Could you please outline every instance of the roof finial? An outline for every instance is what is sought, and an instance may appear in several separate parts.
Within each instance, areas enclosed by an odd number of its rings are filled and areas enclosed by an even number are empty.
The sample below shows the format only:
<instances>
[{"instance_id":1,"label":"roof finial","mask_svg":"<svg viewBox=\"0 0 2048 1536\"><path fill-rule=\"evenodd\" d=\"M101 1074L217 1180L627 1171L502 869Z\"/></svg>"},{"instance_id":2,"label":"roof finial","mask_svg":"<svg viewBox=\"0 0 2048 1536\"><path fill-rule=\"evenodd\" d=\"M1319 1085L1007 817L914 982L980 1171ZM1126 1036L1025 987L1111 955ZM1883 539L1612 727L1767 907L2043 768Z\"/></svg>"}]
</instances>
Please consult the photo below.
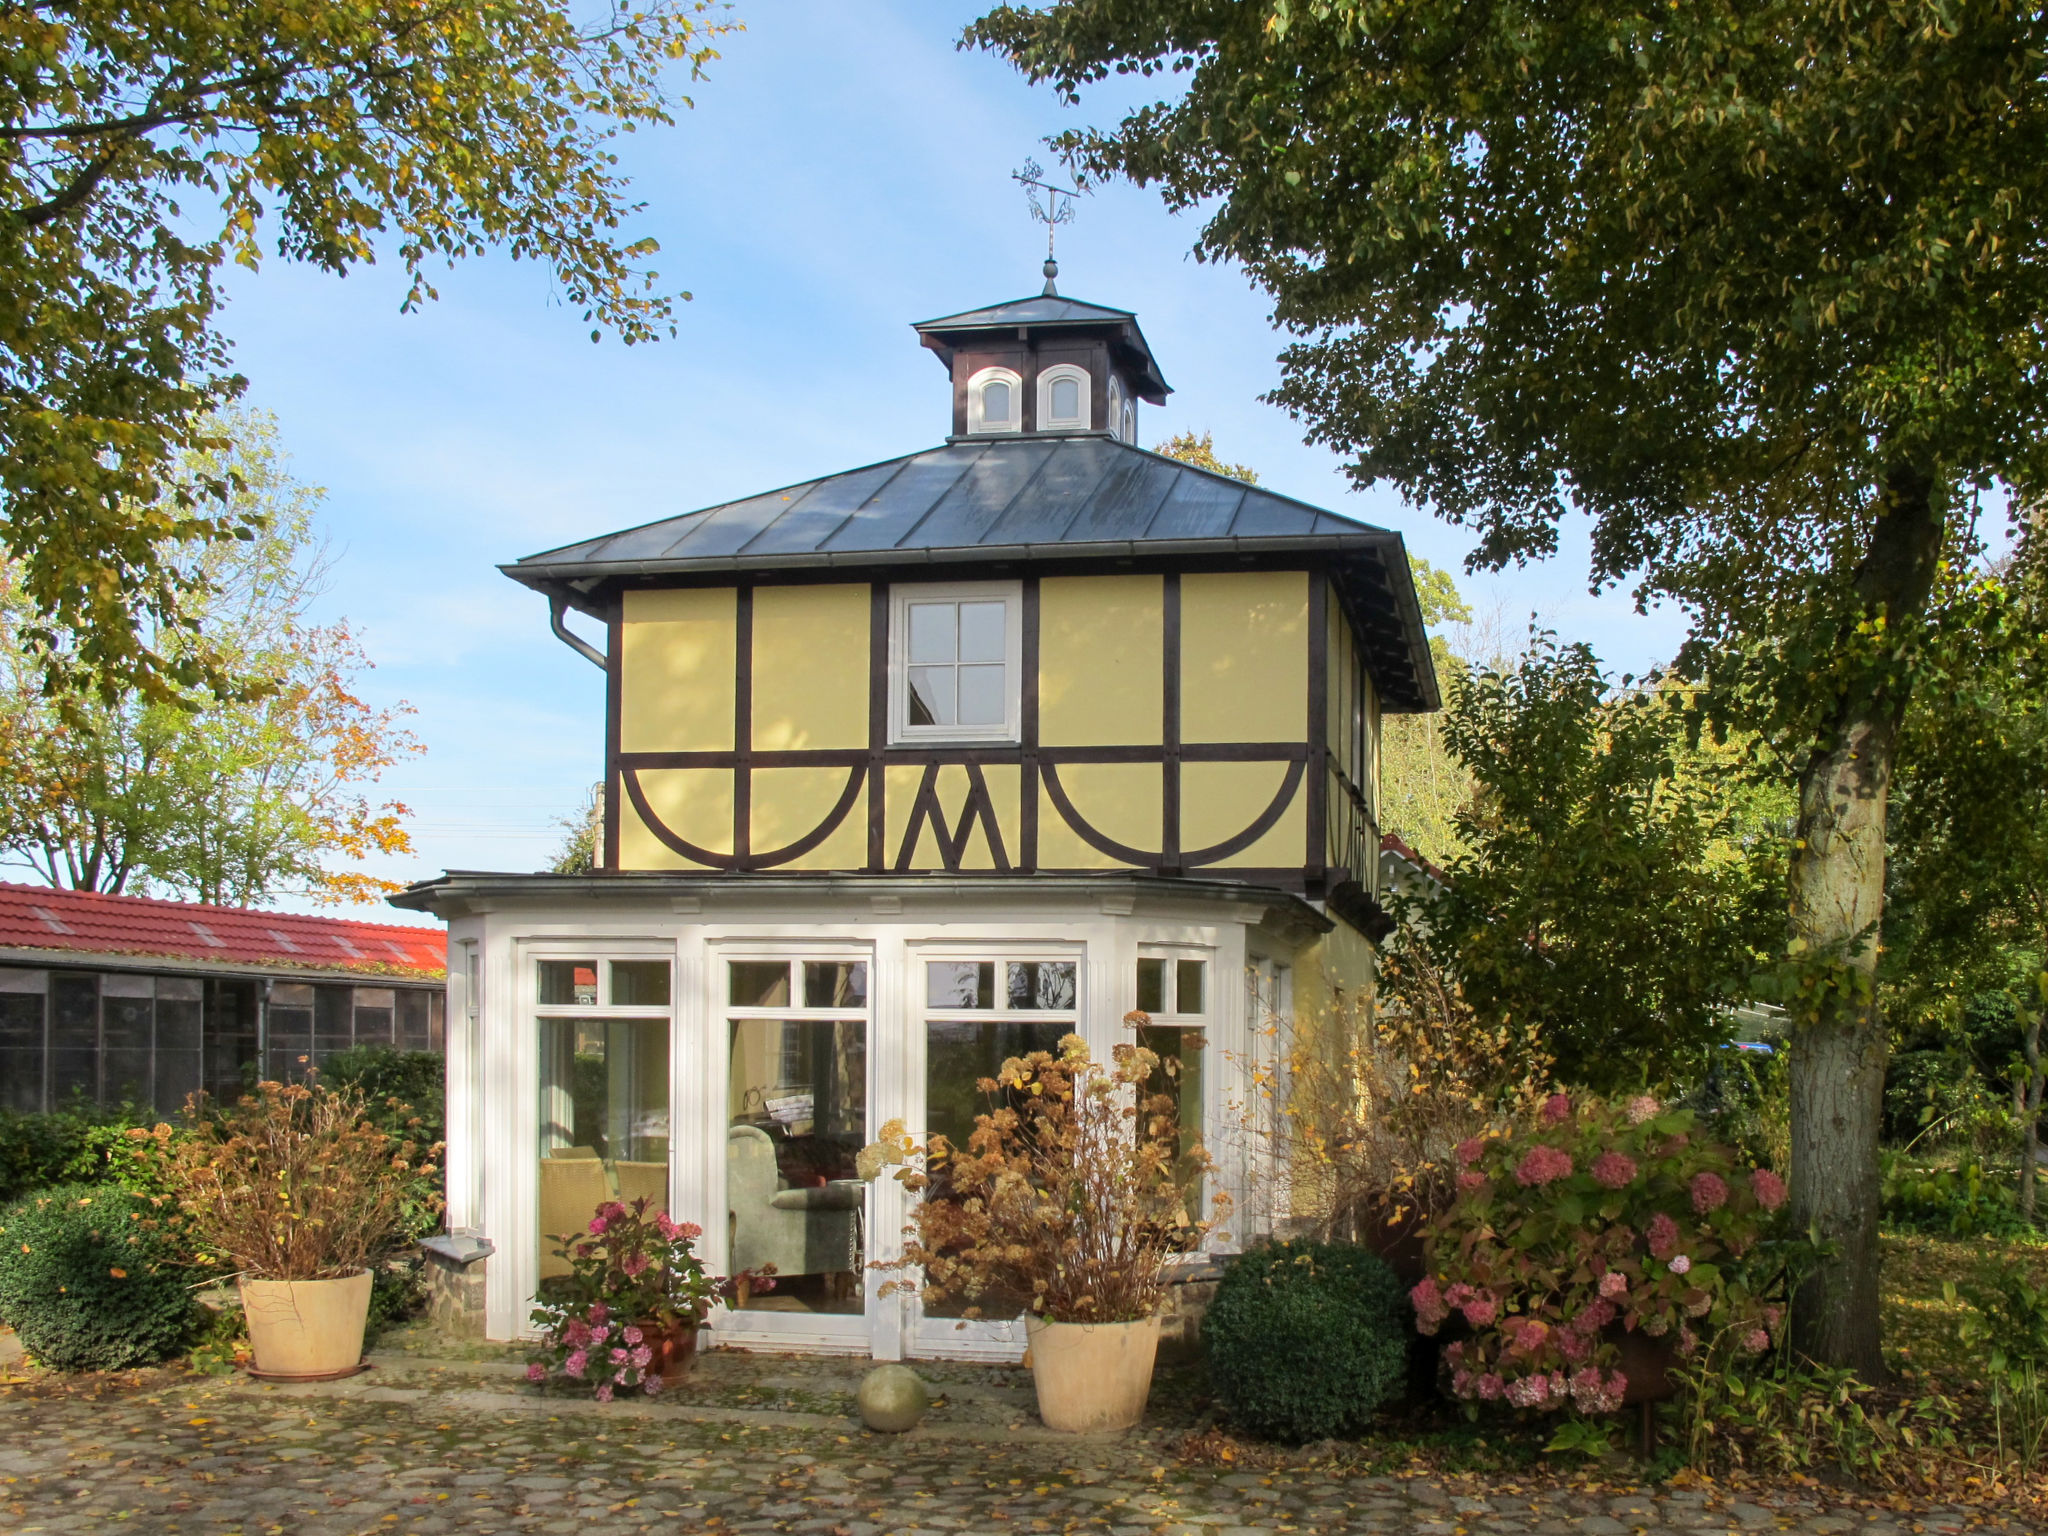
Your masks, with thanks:
<instances>
[{"instance_id":1,"label":"roof finial","mask_svg":"<svg viewBox=\"0 0 2048 1536\"><path fill-rule=\"evenodd\" d=\"M1043 170L1034 160L1027 159L1022 170L1013 173L1013 178L1024 187L1033 218L1046 224L1048 231L1048 252L1042 270L1045 277L1044 296L1057 297L1055 281L1058 271L1054 247L1055 230L1059 224L1072 221L1074 214L1073 200L1081 189L1058 187L1042 180Z\"/></svg>"}]
</instances>

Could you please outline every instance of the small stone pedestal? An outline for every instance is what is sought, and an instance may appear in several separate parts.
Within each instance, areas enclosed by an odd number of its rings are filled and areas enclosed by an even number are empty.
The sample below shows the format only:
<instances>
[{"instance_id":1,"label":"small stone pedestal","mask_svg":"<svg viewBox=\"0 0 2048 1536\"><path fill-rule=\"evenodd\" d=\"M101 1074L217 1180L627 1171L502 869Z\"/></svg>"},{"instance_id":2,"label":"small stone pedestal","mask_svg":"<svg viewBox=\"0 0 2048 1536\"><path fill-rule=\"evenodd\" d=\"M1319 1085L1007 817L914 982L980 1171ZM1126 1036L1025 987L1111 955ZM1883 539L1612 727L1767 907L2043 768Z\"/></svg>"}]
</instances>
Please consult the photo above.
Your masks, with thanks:
<instances>
[{"instance_id":1,"label":"small stone pedestal","mask_svg":"<svg viewBox=\"0 0 2048 1536\"><path fill-rule=\"evenodd\" d=\"M473 1233L461 1232L425 1238L420 1245L424 1260L423 1276L428 1296L427 1316L434 1327L452 1337L483 1337L486 1325L486 1301L485 1284L488 1258L496 1251L493 1243Z\"/></svg>"}]
</instances>

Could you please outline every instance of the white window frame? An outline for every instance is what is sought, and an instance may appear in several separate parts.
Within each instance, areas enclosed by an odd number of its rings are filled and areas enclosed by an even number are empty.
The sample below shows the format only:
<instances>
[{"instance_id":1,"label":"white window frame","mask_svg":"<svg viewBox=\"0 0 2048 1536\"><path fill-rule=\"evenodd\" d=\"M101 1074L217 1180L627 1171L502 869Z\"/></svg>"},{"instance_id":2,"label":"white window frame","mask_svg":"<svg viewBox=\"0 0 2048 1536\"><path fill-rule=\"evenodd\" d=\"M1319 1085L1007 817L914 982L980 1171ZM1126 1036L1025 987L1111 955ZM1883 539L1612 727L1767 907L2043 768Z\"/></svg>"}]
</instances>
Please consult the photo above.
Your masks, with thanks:
<instances>
[{"instance_id":1,"label":"white window frame","mask_svg":"<svg viewBox=\"0 0 2048 1536\"><path fill-rule=\"evenodd\" d=\"M1126 398L1121 407L1120 428L1122 439L1134 445L1137 443L1137 405L1134 398Z\"/></svg>"},{"instance_id":2,"label":"white window frame","mask_svg":"<svg viewBox=\"0 0 2048 1536\"><path fill-rule=\"evenodd\" d=\"M889 675L889 737L891 745L915 745L929 743L1016 743L1021 736L1022 585L1020 581L896 584L890 590ZM1005 712L1000 725L915 725L910 722L908 674L908 610L913 603L987 601L1001 600L1005 606Z\"/></svg>"},{"instance_id":3,"label":"white window frame","mask_svg":"<svg viewBox=\"0 0 2048 1536\"><path fill-rule=\"evenodd\" d=\"M991 366L978 370L968 379L967 394L966 427L969 434L1018 433L1022 431L1022 379L1020 374L1008 368ZM1011 411L1006 418L991 420L985 415L985 387L992 382L1006 383L1010 389Z\"/></svg>"},{"instance_id":4,"label":"white window frame","mask_svg":"<svg viewBox=\"0 0 2048 1536\"><path fill-rule=\"evenodd\" d=\"M1087 369L1071 364L1059 364L1041 370L1037 380L1037 430L1042 432L1089 431L1092 424L1092 378ZM1066 419L1055 419L1051 409L1053 384L1065 380L1076 381L1079 406L1079 416Z\"/></svg>"},{"instance_id":5,"label":"white window frame","mask_svg":"<svg viewBox=\"0 0 2048 1536\"><path fill-rule=\"evenodd\" d=\"M1107 419L1105 426L1110 435L1122 441L1131 441L1125 429L1126 413L1125 409L1126 393L1121 376L1112 372L1107 387Z\"/></svg>"}]
</instances>

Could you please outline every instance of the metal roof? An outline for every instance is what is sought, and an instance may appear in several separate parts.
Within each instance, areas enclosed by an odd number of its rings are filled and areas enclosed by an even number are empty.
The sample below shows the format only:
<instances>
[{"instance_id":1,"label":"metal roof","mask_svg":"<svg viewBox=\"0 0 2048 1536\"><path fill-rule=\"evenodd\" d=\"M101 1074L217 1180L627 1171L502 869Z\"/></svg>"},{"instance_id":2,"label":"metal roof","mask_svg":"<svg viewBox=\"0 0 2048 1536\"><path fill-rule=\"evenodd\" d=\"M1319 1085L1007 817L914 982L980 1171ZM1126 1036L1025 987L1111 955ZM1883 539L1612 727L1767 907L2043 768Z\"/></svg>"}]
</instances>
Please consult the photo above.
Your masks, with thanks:
<instances>
[{"instance_id":1,"label":"metal roof","mask_svg":"<svg viewBox=\"0 0 2048 1536\"><path fill-rule=\"evenodd\" d=\"M1078 323L1117 324L1133 320L1136 312L1055 295L1034 295L1029 297L917 323L912 327L920 332L1005 326Z\"/></svg>"},{"instance_id":2,"label":"metal roof","mask_svg":"<svg viewBox=\"0 0 2048 1536\"><path fill-rule=\"evenodd\" d=\"M1136 394L1159 406L1171 392L1132 311L1080 301L1055 294L1041 294L913 324L913 328L944 365L951 367L955 344L978 339L988 340L1029 330L1108 332L1111 345L1131 372Z\"/></svg>"},{"instance_id":3,"label":"metal roof","mask_svg":"<svg viewBox=\"0 0 2048 1536\"><path fill-rule=\"evenodd\" d=\"M1437 708L1437 685L1401 536L1099 434L952 440L943 446L535 554L501 568L516 581L600 615L599 589L610 581L667 575L1057 560L1312 553L1335 559L1376 681L1392 710Z\"/></svg>"}]
</instances>

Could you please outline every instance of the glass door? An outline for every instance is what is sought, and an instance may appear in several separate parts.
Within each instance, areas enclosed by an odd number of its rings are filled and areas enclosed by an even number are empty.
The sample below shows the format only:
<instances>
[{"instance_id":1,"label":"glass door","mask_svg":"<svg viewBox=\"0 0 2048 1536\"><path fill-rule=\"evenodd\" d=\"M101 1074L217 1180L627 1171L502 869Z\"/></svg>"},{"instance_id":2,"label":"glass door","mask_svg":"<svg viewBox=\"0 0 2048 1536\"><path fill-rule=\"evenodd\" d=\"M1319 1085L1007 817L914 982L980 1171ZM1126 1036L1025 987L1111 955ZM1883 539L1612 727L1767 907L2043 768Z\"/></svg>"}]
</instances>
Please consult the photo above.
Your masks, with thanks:
<instances>
[{"instance_id":1,"label":"glass door","mask_svg":"<svg viewBox=\"0 0 2048 1536\"><path fill-rule=\"evenodd\" d=\"M979 1084L996 1076L1005 1060L1035 1051L1058 1052L1060 1039L1080 1030L1079 951L1014 953L913 950L909 969L914 1063L921 1054L921 1068L913 1071L911 1122L922 1126L924 1142L937 1135L964 1149L977 1117L990 1108L990 1096ZM910 1354L1016 1358L1025 1345L1022 1296L985 1296L975 1305L959 1299L933 1300L919 1294L912 1307ZM942 1165L934 1167L924 1200L950 1198Z\"/></svg>"},{"instance_id":2,"label":"glass door","mask_svg":"<svg viewBox=\"0 0 2048 1536\"><path fill-rule=\"evenodd\" d=\"M869 1205L855 1162L873 1135L869 1113L870 962L867 956L813 954L724 958L719 969L726 1058L724 1165L726 1272L741 1278L740 1293L720 1332L740 1342L750 1335L787 1342L864 1338Z\"/></svg>"}]
</instances>

